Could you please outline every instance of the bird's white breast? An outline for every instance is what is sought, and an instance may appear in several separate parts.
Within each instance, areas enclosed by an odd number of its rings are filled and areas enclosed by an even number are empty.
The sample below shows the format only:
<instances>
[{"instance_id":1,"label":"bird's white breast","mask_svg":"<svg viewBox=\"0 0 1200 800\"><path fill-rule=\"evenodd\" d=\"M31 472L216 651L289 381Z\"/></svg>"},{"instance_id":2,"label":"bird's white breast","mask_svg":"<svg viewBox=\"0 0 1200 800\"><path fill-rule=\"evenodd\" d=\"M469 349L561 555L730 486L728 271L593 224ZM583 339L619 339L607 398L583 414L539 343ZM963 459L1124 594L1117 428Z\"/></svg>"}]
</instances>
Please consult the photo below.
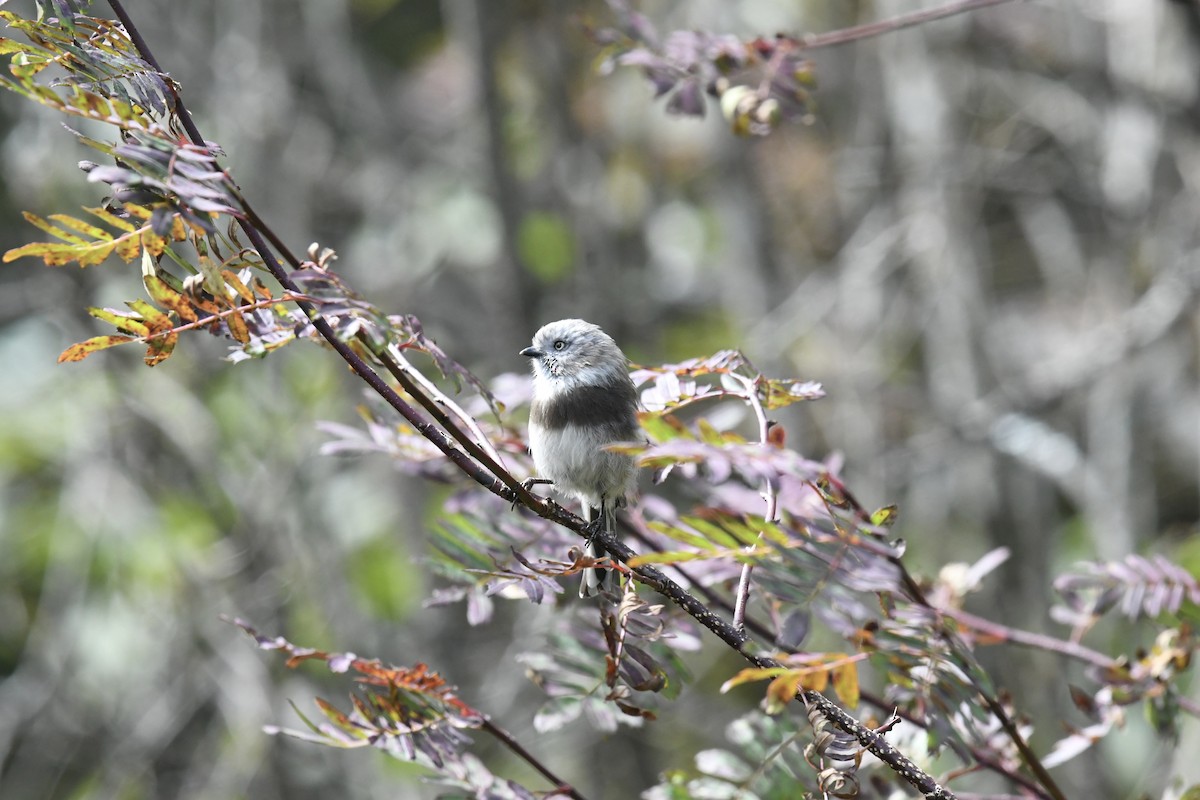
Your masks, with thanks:
<instances>
[{"instance_id":1,"label":"bird's white breast","mask_svg":"<svg viewBox=\"0 0 1200 800\"><path fill-rule=\"evenodd\" d=\"M593 507L600 507L602 495L612 501L625 497L630 492L634 469L632 459L626 455L609 452L601 448L615 441L606 437L603 427L570 425L551 429L531 423L529 431L530 444L538 474L553 481L560 491L573 495Z\"/></svg>"}]
</instances>

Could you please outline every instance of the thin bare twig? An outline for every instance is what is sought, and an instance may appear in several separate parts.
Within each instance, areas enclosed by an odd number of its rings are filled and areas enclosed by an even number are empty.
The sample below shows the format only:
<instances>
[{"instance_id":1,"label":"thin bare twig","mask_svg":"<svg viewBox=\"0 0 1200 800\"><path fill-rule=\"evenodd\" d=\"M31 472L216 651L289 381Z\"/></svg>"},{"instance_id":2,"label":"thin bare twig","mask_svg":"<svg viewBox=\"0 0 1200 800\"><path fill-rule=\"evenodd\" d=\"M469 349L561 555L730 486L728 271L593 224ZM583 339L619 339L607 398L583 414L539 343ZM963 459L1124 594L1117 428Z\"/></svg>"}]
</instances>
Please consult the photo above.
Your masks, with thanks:
<instances>
[{"instance_id":1,"label":"thin bare twig","mask_svg":"<svg viewBox=\"0 0 1200 800\"><path fill-rule=\"evenodd\" d=\"M757 391L756 381L742 376L731 370L727 375L742 385L746 393L746 398L754 413L758 424L759 442L762 447L769 447L770 424ZM749 560L742 566L735 598L733 625L739 630L744 630L745 626L746 607L749 597L751 576L753 569L753 562ZM778 489L775 481L767 477L764 482L764 493L767 505L765 519L765 524L776 523L778 516ZM763 538L761 530L754 543L746 547L746 552L753 552L755 545Z\"/></svg>"}]
</instances>

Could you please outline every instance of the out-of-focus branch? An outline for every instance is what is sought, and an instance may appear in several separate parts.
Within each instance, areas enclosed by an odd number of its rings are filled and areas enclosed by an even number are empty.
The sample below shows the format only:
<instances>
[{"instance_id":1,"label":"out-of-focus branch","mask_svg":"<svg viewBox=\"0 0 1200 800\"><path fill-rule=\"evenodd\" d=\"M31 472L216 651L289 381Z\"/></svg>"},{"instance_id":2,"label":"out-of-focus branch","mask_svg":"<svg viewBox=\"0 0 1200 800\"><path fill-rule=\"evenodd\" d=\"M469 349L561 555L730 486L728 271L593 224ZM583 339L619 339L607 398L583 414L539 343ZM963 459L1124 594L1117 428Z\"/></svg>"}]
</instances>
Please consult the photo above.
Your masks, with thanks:
<instances>
[{"instance_id":1,"label":"out-of-focus branch","mask_svg":"<svg viewBox=\"0 0 1200 800\"><path fill-rule=\"evenodd\" d=\"M1056 653L1103 668L1115 667L1116 661L1104 654L1074 642L1061 640L1053 637L1013 628L957 609L944 608L937 611L954 620L966 628L993 637L1002 642L1007 642Z\"/></svg>"},{"instance_id":2,"label":"out-of-focus branch","mask_svg":"<svg viewBox=\"0 0 1200 800\"><path fill-rule=\"evenodd\" d=\"M574 787L559 778L509 734L485 717L480 727L502 743L555 786L555 794L564 794L574 800L587 800Z\"/></svg>"},{"instance_id":3,"label":"out-of-focus branch","mask_svg":"<svg viewBox=\"0 0 1200 800\"><path fill-rule=\"evenodd\" d=\"M940 7L914 12L889 19L819 34L811 34L799 38L800 44L807 49L815 49L835 46L874 37L982 8L1009 2L1014 0L961 0Z\"/></svg>"}]
</instances>

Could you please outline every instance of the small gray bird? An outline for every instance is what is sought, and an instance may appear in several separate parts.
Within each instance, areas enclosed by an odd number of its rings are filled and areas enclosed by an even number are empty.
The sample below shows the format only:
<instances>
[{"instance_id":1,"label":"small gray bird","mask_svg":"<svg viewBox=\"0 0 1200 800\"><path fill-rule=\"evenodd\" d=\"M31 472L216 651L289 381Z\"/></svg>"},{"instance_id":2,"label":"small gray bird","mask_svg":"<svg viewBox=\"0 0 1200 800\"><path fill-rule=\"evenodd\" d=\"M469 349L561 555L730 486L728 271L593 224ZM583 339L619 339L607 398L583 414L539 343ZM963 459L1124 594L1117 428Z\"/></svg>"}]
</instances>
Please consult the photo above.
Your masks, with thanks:
<instances>
[{"instance_id":1,"label":"small gray bird","mask_svg":"<svg viewBox=\"0 0 1200 800\"><path fill-rule=\"evenodd\" d=\"M636 389L629 375L627 359L615 343L599 326L577 319L566 319L546 324L534 335L532 345L519 352L532 360L534 384L529 427L530 447L541 482L553 483L558 490L581 500L584 520L595 523L598 510L605 532L615 532L615 510L633 490L635 469L632 457L603 449L606 444L635 441L639 435ZM589 597L599 590L605 570L586 570L580 589L580 597ZM604 553L589 542L588 554L597 557Z\"/></svg>"}]
</instances>

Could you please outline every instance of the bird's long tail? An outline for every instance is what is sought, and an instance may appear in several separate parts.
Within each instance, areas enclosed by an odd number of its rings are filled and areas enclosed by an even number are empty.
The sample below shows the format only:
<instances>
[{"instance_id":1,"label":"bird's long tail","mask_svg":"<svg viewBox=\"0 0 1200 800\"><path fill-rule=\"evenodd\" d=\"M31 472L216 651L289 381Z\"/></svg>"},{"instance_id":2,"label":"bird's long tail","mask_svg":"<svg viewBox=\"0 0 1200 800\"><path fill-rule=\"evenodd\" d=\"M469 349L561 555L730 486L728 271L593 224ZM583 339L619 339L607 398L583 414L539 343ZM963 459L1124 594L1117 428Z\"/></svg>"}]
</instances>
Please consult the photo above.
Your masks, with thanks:
<instances>
[{"instance_id":1,"label":"bird's long tail","mask_svg":"<svg viewBox=\"0 0 1200 800\"><path fill-rule=\"evenodd\" d=\"M581 598L592 597L609 588L610 570L591 568L583 571L579 592ZM604 530L609 535L615 534L615 509L602 499L601 507L597 509L591 507L588 503L584 502L584 516L586 521L591 522L595 519L595 514L600 513ZM589 539L584 552L590 557L599 558L607 553L602 546L593 539Z\"/></svg>"}]
</instances>

